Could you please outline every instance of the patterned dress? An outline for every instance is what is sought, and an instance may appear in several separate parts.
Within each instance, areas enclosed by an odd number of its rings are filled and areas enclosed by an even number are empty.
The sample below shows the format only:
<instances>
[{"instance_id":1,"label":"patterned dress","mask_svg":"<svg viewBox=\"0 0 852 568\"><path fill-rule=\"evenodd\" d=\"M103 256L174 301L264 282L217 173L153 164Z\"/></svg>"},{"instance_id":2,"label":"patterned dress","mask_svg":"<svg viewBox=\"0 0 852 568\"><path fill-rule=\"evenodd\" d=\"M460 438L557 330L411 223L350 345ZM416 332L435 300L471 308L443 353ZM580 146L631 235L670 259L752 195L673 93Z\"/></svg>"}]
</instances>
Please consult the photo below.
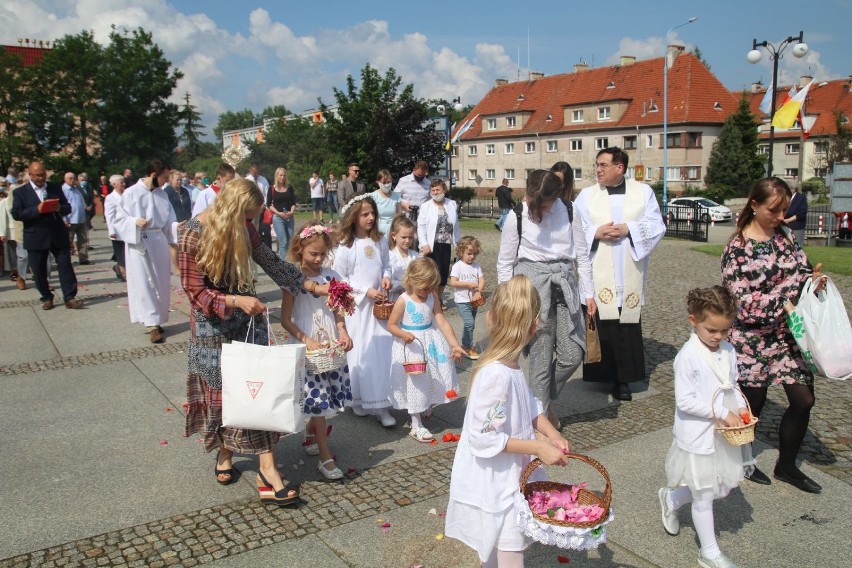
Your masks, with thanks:
<instances>
[{"instance_id":1,"label":"patterned dress","mask_svg":"<svg viewBox=\"0 0 852 568\"><path fill-rule=\"evenodd\" d=\"M813 384L813 378L788 327L784 306L788 300L795 302L803 285L810 276L810 266L803 250L782 232L776 232L771 239L764 241L734 237L727 245L722 257L722 282L732 293L738 302L738 313L730 333L730 340L736 350L741 385L749 387L766 387L772 384Z\"/></svg>"},{"instance_id":2,"label":"patterned dress","mask_svg":"<svg viewBox=\"0 0 852 568\"><path fill-rule=\"evenodd\" d=\"M406 345L401 339L395 337L392 350L391 381L391 398L394 408L405 409L410 413L424 412L435 405L450 402L445 393L450 389L457 390L458 385L454 362L449 344L441 332L433 326L434 294L430 295L426 302L416 302L405 292L400 298L405 301L405 312L400 324L401 328L414 334L418 340ZM427 368L425 373L418 375L408 375L402 365L404 361L427 360Z\"/></svg>"},{"instance_id":3,"label":"patterned dress","mask_svg":"<svg viewBox=\"0 0 852 568\"><path fill-rule=\"evenodd\" d=\"M331 417L351 404L352 398L348 364L341 368L312 375L307 373L303 389L303 412L307 417L316 416ZM299 294L295 297L292 313L292 320L299 329L320 342L328 340L319 329L325 330L335 340L336 324L334 315L326 304L326 296L321 296L308 292L302 287ZM341 281L340 274L325 267L319 275L308 277L321 285L327 284L332 278ZM301 343L291 338L287 338L292 342Z\"/></svg>"},{"instance_id":4,"label":"patterned dress","mask_svg":"<svg viewBox=\"0 0 852 568\"><path fill-rule=\"evenodd\" d=\"M196 263L200 236L204 226L194 217L184 227L179 239L178 256L182 285L192 306L190 317L190 338L188 342L187 410L185 436L201 432L204 436L204 449L209 452L222 446L236 452L246 454L259 454L271 451L281 434L273 432L222 427L222 407L221 346L234 340L245 341L251 316L239 309L231 309L228 297L234 293L225 286L217 287L199 269ZM263 244L254 226L248 225L253 260L282 288L288 289L294 295L298 294L303 278L298 268L280 259ZM254 343L260 345L267 345L269 341L265 315L254 317ZM247 295L255 296L253 291Z\"/></svg>"}]
</instances>

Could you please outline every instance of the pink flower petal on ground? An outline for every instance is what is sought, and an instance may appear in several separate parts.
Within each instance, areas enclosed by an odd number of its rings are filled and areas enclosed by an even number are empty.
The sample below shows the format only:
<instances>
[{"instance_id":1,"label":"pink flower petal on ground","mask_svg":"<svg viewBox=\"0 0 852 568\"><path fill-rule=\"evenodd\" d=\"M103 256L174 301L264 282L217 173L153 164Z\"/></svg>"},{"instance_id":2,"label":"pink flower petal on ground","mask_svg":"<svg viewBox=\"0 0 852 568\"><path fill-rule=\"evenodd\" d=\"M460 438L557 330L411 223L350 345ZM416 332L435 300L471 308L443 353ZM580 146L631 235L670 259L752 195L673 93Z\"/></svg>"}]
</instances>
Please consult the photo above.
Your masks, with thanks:
<instances>
[{"instance_id":1,"label":"pink flower petal on ground","mask_svg":"<svg viewBox=\"0 0 852 568\"><path fill-rule=\"evenodd\" d=\"M558 562L562 564L566 564L570 562L570 559L567 557L559 555L557 558Z\"/></svg>"},{"instance_id":2,"label":"pink flower petal on ground","mask_svg":"<svg viewBox=\"0 0 852 568\"><path fill-rule=\"evenodd\" d=\"M162 440L160 443L161 446L167 445L168 444L167 440Z\"/></svg>"}]
</instances>

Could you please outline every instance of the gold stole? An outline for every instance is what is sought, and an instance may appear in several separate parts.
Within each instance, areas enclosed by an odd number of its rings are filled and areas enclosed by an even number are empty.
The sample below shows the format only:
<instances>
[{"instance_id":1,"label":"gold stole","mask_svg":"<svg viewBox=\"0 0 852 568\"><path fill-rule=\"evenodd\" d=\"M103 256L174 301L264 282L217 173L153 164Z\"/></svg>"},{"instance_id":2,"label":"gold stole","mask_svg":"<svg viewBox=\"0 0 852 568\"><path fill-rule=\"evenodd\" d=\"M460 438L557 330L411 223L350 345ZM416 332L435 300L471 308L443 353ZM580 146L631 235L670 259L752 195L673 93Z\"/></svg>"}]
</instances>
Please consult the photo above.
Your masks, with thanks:
<instances>
[{"instance_id":1,"label":"gold stole","mask_svg":"<svg viewBox=\"0 0 852 568\"><path fill-rule=\"evenodd\" d=\"M599 240L592 266L596 300L601 319L608 320L620 319L620 323L638 323L640 318L643 282L642 263L633 260L629 250L624 250L623 285L623 297L621 315L619 316L616 294L616 286L613 259L613 243ZM605 187L597 184L589 202L590 219L594 227L610 223L612 219L611 212L610 197ZM643 217L645 209L642 189L639 183L627 178L622 222L639 220Z\"/></svg>"}]
</instances>

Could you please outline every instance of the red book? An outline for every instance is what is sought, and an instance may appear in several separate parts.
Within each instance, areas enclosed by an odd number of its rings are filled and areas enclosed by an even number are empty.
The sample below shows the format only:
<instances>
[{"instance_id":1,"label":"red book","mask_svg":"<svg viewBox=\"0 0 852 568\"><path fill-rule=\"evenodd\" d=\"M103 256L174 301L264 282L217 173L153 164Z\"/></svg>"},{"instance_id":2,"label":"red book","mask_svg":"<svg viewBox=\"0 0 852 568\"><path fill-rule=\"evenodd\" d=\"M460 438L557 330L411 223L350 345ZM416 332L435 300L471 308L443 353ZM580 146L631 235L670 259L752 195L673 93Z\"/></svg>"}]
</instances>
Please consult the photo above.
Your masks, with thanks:
<instances>
[{"instance_id":1,"label":"red book","mask_svg":"<svg viewBox=\"0 0 852 568\"><path fill-rule=\"evenodd\" d=\"M60 200L55 198L51 199L46 199L43 201L42 212L45 213L50 213L55 212L59 210Z\"/></svg>"}]
</instances>

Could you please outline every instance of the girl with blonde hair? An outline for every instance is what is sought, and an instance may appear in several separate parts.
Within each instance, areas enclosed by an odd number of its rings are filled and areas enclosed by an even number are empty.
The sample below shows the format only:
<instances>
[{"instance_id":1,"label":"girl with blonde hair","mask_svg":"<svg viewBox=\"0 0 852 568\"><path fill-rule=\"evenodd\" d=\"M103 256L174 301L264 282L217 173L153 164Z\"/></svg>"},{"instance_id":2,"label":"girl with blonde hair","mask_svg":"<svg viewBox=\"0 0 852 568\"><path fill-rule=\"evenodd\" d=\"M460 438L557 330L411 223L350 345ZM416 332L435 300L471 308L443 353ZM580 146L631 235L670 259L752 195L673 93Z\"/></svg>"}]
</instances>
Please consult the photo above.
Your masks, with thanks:
<instances>
[{"instance_id":1,"label":"girl with blonde hair","mask_svg":"<svg viewBox=\"0 0 852 568\"><path fill-rule=\"evenodd\" d=\"M256 296L252 259L280 286L295 295L303 286L304 278L297 267L281 260L263 243L252 222L263 206L263 194L254 182L242 178L228 181L209 208L186 223L181 233L178 246L181 281L191 305L188 356L186 436L201 432L205 451L218 450L215 472L217 482L226 486L236 480L232 460L233 452L259 455L257 486L261 501L281 506L296 504L299 500L298 489L285 486L276 466L273 450L280 433L222 427L221 345L235 340L245 341L248 334L258 345L268 345L267 318L261 316L267 309ZM250 324L254 325L254 333L247 334Z\"/></svg>"},{"instance_id":2,"label":"girl with blonde hair","mask_svg":"<svg viewBox=\"0 0 852 568\"><path fill-rule=\"evenodd\" d=\"M286 258L289 243L295 229L295 219L296 201L294 191L291 186L287 184L287 169L280 167L275 170L274 180L267 197L267 208L273 213L272 224L278 243L278 255L282 260Z\"/></svg>"},{"instance_id":3,"label":"girl with blonde hair","mask_svg":"<svg viewBox=\"0 0 852 568\"><path fill-rule=\"evenodd\" d=\"M523 552L533 541L521 533L516 523L513 500L522 471L536 455L547 465L564 464L570 445L547 419L541 402L533 394L519 364L522 351L536 331L541 303L539 295L530 279L522 275L516 275L498 287L486 318L491 342L473 368L470 389L461 437L453 464L445 530L446 536L458 539L477 551L483 566L490 568L523 567ZM535 430L542 436L536 439Z\"/></svg>"}]
</instances>

